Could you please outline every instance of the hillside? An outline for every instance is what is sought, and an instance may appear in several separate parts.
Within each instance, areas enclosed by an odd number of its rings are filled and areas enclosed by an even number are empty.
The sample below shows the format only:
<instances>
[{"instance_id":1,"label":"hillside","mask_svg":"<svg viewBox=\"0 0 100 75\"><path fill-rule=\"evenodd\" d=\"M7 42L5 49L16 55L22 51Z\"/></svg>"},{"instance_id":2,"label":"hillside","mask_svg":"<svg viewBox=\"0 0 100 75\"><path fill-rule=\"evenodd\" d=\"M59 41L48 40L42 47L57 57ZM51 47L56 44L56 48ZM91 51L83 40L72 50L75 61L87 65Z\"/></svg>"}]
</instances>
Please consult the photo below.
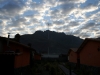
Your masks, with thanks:
<instances>
[{"instance_id":1,"label":"hillside","mask_svg":"<svg viewBox=\"0 0 100 75\"><path fill-rule=\"evenodd\" d=\"M20 38L21 43L26 44L31 43L32 47L36 49L37 51L38 52L43 53L47 53L48 51L48 45L49 47L49 52L52 53L58 53L56 54L61 53L67 53L70 47L71 48L78 48L81 44L83 41L83 39L81 39L78 37L76 37L72 35L66 35L63 33L59 33L52 31L48 31L49 30L42 32L44 31L37 31L33 34L31 34L21 35L21 40ZM48 32L49 32L49 40L48 37Z\"/></svg>"}]
</instances>

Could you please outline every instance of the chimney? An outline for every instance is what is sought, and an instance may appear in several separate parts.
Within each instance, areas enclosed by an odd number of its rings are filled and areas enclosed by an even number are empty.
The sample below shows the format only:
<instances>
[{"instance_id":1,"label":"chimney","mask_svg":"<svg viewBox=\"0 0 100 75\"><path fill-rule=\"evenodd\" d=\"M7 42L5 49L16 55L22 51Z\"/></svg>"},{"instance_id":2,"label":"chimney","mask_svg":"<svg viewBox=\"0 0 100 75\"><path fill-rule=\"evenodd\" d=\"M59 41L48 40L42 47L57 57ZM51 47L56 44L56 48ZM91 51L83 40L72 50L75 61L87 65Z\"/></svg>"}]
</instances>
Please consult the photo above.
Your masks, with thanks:
<instances>
[{"instance_id":1,"label":"chimney","mask_svg":"<svg viewBox=\"0 0 100 75\"><path fill-rule=\"evenodd\" d=\"M9 43L10 33L8 33L8 36L7 45L9 48Z\"/></svg>"}]
</instances>

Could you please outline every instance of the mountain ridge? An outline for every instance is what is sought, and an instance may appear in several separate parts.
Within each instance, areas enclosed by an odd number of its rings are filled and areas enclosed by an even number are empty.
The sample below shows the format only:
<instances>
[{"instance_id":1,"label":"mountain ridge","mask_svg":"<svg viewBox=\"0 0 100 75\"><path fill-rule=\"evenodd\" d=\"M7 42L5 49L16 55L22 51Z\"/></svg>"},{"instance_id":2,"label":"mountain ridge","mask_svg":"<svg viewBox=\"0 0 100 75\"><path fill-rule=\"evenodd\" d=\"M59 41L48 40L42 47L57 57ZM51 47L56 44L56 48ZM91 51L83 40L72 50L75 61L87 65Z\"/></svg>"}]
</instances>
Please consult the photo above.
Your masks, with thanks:
<instances>
[{"instance_id":1,"label":"mountain ridge","mask_svg":"<svg viewBox=\"0 0 100 75\"><path fill-rule=\"evenodd\" d=\"M26 44L31 43L32 47L35 49L36 49L37 52L42 53L47 53L48 51L48 47L49 49L49 53L57 53L55 54L63 53L67 53L70 48L78 48L81 44L83 41L84 40L78 37L76 37L72 35L67 35L63 33L58 33L53 31L45 30L47 31L42 32L44 31L37 31L33 34L29 34L21 35L21 40L20 38L21 43ZM48 34L49 32L49 36Z\"/></svg>"}]
</instances>

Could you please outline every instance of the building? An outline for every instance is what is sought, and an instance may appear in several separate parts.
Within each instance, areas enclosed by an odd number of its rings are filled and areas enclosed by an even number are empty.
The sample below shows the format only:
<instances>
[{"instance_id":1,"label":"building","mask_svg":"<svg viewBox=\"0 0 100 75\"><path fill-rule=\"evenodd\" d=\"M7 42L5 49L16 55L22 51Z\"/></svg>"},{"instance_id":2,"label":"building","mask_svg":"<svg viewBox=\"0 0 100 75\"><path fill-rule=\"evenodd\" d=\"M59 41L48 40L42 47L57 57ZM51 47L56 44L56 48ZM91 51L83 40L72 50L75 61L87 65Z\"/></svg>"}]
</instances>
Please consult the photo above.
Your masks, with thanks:
<instances>
[{"instance_id":1,"label":"building","mask_svg":"<svg viewBox=\"0 0 100 75\"><path fill-rule=\"evenodd\" d=\"M77 63L77 50L79 49L75 48L70 48L70 49L68 53L68 60L71 62Z\"/></svg>"},{"instance_id":2,"label":"building","mask_svg":"<svg viewBox=\"0 0 100 75\"><path fill-rule=\"evenodd\" d=\"M0 37L0 68L2 71L0 72L4 72L4 70L6 74L15 75L13 74L15 69L18 69L23 67L30 66L30 63L32 59L31 58L31 53L35 51L35 50L31 48L31 47L20 43L15 41L13 41L9 39L4 37Z\"/></svg>"},{"instance_id":3,"label":"building","mask_svg":"<svg viewBox=\"0 0 100 75\"><path fill-rule=\"evenodd\" d=\"M41 54L40 54L36 52L34 54L34 61L40 61L41 59Z\"/></svg>"},{"instance_id":4,"label":"building","mask_svg":"<svg viewBox=\"0 0 100 75\"><path fill-rule=\"evenodd\" d=\"M70 49L68 54L69 58L69 62L77 63L90 66L99 67L100 67L100 39L86 38L79 48L77 49Z\"/></svg>"}]
</instances>

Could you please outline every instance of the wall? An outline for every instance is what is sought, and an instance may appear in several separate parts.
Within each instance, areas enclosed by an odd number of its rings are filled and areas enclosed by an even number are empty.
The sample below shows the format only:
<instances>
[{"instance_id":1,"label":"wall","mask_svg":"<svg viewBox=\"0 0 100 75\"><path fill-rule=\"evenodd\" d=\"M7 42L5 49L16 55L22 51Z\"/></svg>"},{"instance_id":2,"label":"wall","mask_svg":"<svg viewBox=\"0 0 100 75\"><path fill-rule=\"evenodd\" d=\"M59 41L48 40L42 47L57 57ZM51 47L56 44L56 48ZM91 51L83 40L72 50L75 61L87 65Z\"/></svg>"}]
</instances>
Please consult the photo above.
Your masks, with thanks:
<instances>
[{"instance_id":1,"label":"wall","mask_svg":"<svg viewBox=\"0 0 100 75\"><path fill-rule=\"evenodd\" d=\"M83 64L90 66L93 66L100 67L100 51L98 51L98 46L100 46L100 43L95 41L90 41L90 43L89 41L81 51L80 54L80 63Z\"/></svg>"},{"instance_id":2,"label":"wall","mask_svg":"<svg viewBox=\"0 0 100 75\"><path fill-rule=\"evenodd\" d=\"M41 60L41 55L35 54L34 55L34 60Z\"/></svg>"},{"instance_id":3,"label":"wall","mask_svg":"<svg viewBox=\"0 0 100 75\"><path fill-rule=\"evenodd\" d=\"M77 54L73 51L71 49L71 51L68 57L69 58L69 62L77 63Z\"/></svg>"},{"instance_id":4,"label":"wall","mask_svg":"<svg viewBox=\"0 0 100 75\"><path fill-rule=\"evenodd\" d=\"M30 65L30 50L26 48L27 49L24 48L23 61L23 66Z\"/></svg>"},{"instance_id":5,"label":"wall","mask_svg":"<svg viewBox=\"0 0 100 75\"><path fill-rule=\"evenodd\" d=\"M30 52L29 48L27 48L18 44L10 43L9 47L10 45L10 49L9 50L13 50L14 51L19 50L21 54L20 55L16 55L15 58L14 68L17 68L27 66L30 64ZM8 49L6 43L4 43L4 48L3 46L4 51L8 50Z\"/></svg>"},{"instance_id":6,"label":"wall","mask_svg":"<svg viewBox=\"0 0 100 75\"><path fill-rule=\"evenodd\" d=\"M24 52L23 50L22 54L15 56L15 68L23 67L29 65L30 65L30 52L24 49Z\"/></svg>"}]
</instances>

